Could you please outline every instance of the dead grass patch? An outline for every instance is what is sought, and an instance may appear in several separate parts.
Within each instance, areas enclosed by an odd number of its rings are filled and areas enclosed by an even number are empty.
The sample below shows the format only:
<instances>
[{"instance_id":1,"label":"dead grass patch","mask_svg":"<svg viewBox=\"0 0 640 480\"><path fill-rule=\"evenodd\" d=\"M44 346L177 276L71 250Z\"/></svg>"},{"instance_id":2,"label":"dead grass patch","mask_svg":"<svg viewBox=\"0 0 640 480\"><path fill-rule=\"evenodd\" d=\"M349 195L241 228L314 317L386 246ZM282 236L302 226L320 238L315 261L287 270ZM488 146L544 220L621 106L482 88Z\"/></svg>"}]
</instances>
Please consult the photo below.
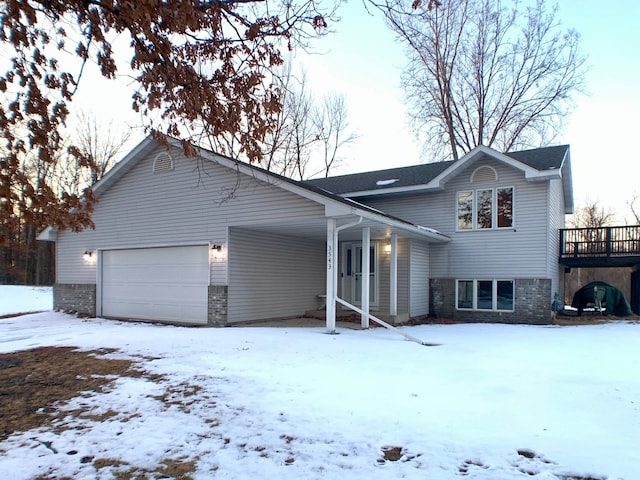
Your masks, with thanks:
<instances>
[{"instance_id":1,"label":"dead grass patch","mask_svg":"<svg viewBox=\"0 0 640 480\"><path fill-rule=\"evenodd\" d=\"M93 461L93 465L96 470L100 470L108 468L114 469L111 473L116 480L150 480L161 479L184 480L192 480L192 474L196 471L197 465L196 460L176 459L163 459L157 467L153 470L132 466L129 464L113 458L100 458Z\"/></svg>"},{"instance_id":2,"label":"dead grass patch","mask_svg":"<svg viewBox=\"0 0 640 480\"><path fill-rule=\"evenodd\" d=\"M144 373L135 369L133 360L115 360L101 357L116 350L106 349L90 351L80 351L73 347L40 347L33 349L15 352L0 355L0 441L17 431L25 431L51 423L59 412L56 407L56 403L72 399L86 392L101 392L108 388L117 378L125 376L140 377ZM90 418L97 421L116 415L115 411L108 411ZM79 410L72 413L76 416L85 413ZM60 414L66 416L70 412L63 412Z\"/></svg>"},{"instance_id":3,"label":"dead grass patch","mask_svg":"<svg viewBox=\"0 0 640 480\"><path fill-rule=\"evenodd\" d=\"M119 377L143 377L147 380L158 382L166 380L164 376L146 373L138 367L134 360L110 359L104 356L118 350L104 349L89 351L80 351L73 347L41 347L0 355L0 442L13 433L40 427L61 428L60 420L70 417L95 422L104 422L122 414L112 409L97 413L91 405L67 410L61 408L64 402L83 395L87 396L107 391ZM154 468L141 468L115 457L102 457L84 456L78 460L80 464L91 464L96 471L108 469L115 480L147 480L169 478L176 480L190 480L197 467L197 458L165 458ZM187 409L189 404L197 400L202 388L185 382L168 388L164 394L155 398L167 405ZM35 480L67 480L54 474L40 474ZM32 438L55 454L59 453L51 443ZM122 420L127 421L141 414L135 413ZM219 425L219 419L210 419L210 424ZM77 455L77 451L71 450L66 455Z\"/></svg>"},{"instance_id":4,"label":"dead grass patch","mask_svg":"<svg viewBox=\"0 0 640 480\"><path fill-rule=\"evenodd\" d=\"M383 463L387 461L395 462L400 460L403 455L403 448L399 446L390 446L386 447L382 447L383 458L378 459L378 463Z\"/></svg>"}]
</instances>

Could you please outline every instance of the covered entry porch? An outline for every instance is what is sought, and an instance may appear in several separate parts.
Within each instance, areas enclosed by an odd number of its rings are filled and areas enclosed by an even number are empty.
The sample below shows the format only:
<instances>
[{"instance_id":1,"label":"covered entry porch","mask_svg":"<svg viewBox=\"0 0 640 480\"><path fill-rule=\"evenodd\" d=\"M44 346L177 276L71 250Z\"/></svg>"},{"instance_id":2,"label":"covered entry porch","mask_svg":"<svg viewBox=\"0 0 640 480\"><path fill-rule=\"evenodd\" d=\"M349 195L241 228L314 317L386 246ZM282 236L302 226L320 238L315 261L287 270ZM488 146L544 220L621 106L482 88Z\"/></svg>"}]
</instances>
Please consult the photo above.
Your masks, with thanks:
<instances>
[{"instance_id":1,"label":"covered entry porch","mask_svg":"<svg viewBox=\"0 0 640 480\"><path fill-rule=\"evenodd\" d=\"M354 218L327 218L326 259L325 319L327 333L335 332L338 309L359 313L362 328L368 328L371 321L388 327L387 321L407 320L411 317L428 314L429 244L449 241L448 237L434 230L386 217L372 219L361 215Z\"/></svg>"},{"instance_id":2,"label":"covered entry porch","mask_svg":"<svg viewBox=\"0 0 640 480\"><path fill-rule=\"evenodd\" d=\"M382 215L376 212L350 210L348 214L317 217L291 223L281 222L228 228L228 326L252 321L293 318L310 314L325 319L326 331L335 332L337 318L342 314L359 315L361 325L367 328L373 314L391 323L428 314L429 256L429 244L433 242L447 242L449 238L437 232Z\"/></svg>"}]
</instances>

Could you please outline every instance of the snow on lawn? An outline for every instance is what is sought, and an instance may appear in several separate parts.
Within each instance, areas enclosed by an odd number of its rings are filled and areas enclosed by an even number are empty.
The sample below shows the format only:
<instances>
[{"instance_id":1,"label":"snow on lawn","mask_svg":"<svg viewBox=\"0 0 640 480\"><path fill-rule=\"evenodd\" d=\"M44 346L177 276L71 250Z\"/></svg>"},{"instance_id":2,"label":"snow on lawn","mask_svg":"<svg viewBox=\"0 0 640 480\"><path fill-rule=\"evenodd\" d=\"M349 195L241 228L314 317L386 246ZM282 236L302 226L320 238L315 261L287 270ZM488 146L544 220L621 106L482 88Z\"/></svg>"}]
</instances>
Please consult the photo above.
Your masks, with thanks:
<instances>
[{"instance_id":1,"label":"snow on lawn","mask_svg":"<svg viewBox=\"0 0 640 480\"><path fill-rule=\"evenodd\" d=\"M11 314L45 311L52 309L52 287L34 287L14 286L0 285L0 316Z\"/></svg>"},{"instance_id":2,"label":"snow on lawn","mask_svg":"<svg viewBox=\"0 0 640 480\"><path fill-rule=\"evenodd\" d=\"M111 358L136 358L147 371L164 376L158 379L122 377L109 392L78 397L64 406L67 411L91 406L91 415L69 416L59 428L15 433L0 443L0 478L23 479L41 478L109 479L133 467L152 471L165 460L195 461L194 479L384 479L399 478L441 480L464 478L481 480L540 479L544 480L603 479L638 479L640 474L640 324L623 322L593 326L545 327L478 324L407 327L407 332L426 341L442 343L435 347L420 346L381 328L366 331L340 330L340 335L326 335L321 328L191 328L77 318L59 313L50 312L0 320L0 354L42 346L76 346L82 349L118 348ZM399 461L383 460L383 448L401 447ZM98 466L89 459L106 459Z\"/></svg>"}]
</instances>

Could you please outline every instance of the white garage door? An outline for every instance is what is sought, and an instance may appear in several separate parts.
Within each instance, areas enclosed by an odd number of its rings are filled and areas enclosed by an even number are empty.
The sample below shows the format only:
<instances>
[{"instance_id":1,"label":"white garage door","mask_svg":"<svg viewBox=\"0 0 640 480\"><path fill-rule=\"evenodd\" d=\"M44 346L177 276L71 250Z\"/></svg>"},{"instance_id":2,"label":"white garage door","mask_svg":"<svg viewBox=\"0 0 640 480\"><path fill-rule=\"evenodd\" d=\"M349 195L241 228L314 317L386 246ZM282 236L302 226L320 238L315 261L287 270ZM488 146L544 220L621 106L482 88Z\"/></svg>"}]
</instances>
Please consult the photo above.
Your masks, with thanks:
<instances>
[{"instance_id":1,"label":"white garage door","mask_svg":"<svg viewBox=\"0 0 640 480\"><path fill-rule=\"evenodd\" d=\"M175 247L103 251L102 256L102 315L106 317L167 321L184 323L207 324L207 313L209 274L208 246L190 246L188 247Z\"/></svg>"}]
</instances>

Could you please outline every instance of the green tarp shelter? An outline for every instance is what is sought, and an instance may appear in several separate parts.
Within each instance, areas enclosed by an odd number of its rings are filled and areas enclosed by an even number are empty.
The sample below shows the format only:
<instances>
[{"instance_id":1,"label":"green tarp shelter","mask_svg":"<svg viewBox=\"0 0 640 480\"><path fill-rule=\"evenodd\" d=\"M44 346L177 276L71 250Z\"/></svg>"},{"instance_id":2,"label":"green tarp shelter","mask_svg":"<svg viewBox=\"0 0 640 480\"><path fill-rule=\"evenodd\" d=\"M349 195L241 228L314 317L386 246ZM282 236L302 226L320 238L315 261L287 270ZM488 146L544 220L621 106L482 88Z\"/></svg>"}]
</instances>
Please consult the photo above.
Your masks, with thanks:
<instances>
[{"instance_id":1,"label":"green tarp shelter","mask_svg":"<svg viewBox=\"0 0 640 480\"><path fill-rule=\"evenodd\" d=\"M630 316L632 313L630 306L622 292L617 288L604 282L594 281L580 288L574 295L572 302L572 307L577 308L579 316L588 304L596 304L596 295L601 301L602 307L606 309L604 313L620 317Z\"/></svg>"}]
</instances>

